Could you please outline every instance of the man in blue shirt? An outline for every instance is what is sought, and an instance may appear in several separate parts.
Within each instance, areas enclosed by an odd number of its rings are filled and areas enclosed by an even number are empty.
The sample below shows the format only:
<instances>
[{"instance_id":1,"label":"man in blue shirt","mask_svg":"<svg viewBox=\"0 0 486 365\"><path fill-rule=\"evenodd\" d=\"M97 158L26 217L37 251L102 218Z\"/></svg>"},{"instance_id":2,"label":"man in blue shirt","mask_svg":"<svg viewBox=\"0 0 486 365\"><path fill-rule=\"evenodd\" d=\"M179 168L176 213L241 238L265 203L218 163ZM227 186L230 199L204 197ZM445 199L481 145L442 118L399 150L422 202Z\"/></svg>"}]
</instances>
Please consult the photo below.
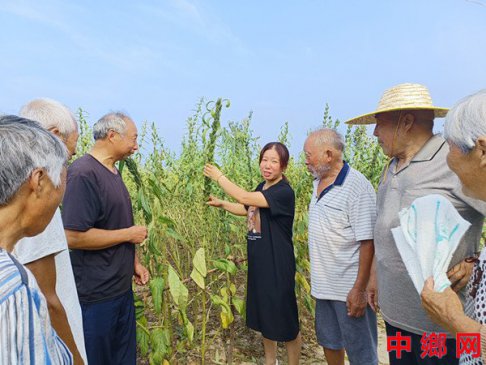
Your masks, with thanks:
<instances>
[{"instance_id":1,"label":"man in blue shirt","mask_svg":"<svg viewBox=\"0 0 486 365\"><path fill-rule=\"evenodd\" d=\"M24 237L37 235L42 232L50 221L63 196L65 187L67 152L61 141L32 121L14 116L2 116L0 120L0 189L0 356L0 364L72 364L72 355L51 326L46 301L39 289L33 275L10 255L17 241Z\"/></svg>"}]
</instances>

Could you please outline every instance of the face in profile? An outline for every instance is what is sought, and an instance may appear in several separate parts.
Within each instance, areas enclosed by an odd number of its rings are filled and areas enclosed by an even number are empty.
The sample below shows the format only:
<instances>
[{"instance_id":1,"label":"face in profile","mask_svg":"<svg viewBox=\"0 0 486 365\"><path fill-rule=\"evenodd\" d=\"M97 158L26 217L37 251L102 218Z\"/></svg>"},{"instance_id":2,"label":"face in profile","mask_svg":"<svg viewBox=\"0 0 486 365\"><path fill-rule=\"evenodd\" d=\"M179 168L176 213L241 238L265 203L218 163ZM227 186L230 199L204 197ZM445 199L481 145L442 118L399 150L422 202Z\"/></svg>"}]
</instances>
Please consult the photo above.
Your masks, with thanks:
<instances>
[{"instance_id":1,"label":"face in profile","mask_svg":"<svg viewBox=\"0 0 486 365\"><path fill-rule=\"evenodd\" d=\"M79 131L75 131L69 135L65 138L62 139L65 144L69 154L68 159L71 159L76 153L77 142L79 137Z\"/></svg>"},{"instance_id":2,"label":"face in profile","mask_svg":"<svg viewBox=\"0 0 486 365\"><path fill-rule=\"evenodd\" d=\"M138 133L137 128L135 124L130 120L126 120L126 128L124 134L119 134L119 138L117 141L117 147L124 159L130 156L138 150L138 141L137 143Z\"/></svg>"},{"instance_id":3,"label":"face in profile","mask_svg":"<svg viewBox=\"0 0 486 365\"><path fill-rule=\"evenodd\" d=\"M486 191L484 181L484 177L481 176L480 157L481 151L479 151L475 148L466 154L458 147L454 143L448 142L450 149L447 158L447 163L449 167L459 178L462 184L462 189L465 195L475 198L486 200Z\"/></svg>"},{"instance_id":4,"label":"face in profile","mask_svg":"<svg viewBox=\"0 0 486 365\"><path fill-rule=\"evenodd\" d=\"M381 113L376 115L376 123L373 134L377 139L379 144L383 151L383 153L389 157L394 157L393 155L394 139L397 127L397 123L395 114L388 112L390 113Z\"/></svg>"},{"instance_id":5,"label":"face in profile","mask_svg":"<svg viewBox=\"0 0 486 365\"><path fill-rule=\"evenodd\" d=\"M312 136L304 143L305 163L307 168L309 172L315 179L319 179L323 177L330 169L330 165L323 160L324 151L329 148L326 146L318 146Z\"/></svg>"},{"instance_id":6,"label":"face in profile","mask_svg":"<svg viewBox=\"0 0 486 365\"><path fill-rule=\"evenodd\" d=\"M67 172L65 166L61 173L61 184L56 188L45 171L42 171L42 175L39 177L31 177L31 179L37 179L33 185L35 185L35 189L31 194L30 204L26 210L26 212L30 212L29 216L28 225L26 228L26 236L33 236L43 232L51 220L56 210L59 206L62 200L65 190ZM36 175L35 171L32 176Z\"/></svg>"}]
</instances>

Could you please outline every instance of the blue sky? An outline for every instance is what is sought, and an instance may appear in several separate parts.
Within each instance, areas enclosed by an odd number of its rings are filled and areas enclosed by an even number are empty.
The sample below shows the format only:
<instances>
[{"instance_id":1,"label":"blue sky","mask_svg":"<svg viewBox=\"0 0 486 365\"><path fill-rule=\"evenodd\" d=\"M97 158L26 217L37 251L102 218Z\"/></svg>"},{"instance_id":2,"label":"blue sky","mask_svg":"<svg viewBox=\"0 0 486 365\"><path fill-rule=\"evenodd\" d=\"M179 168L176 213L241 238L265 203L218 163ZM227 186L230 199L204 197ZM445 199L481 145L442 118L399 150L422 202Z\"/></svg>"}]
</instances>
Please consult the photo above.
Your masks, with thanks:
<instances>
[{"instance_id":1,"label":"blue sky","mask_svg":"<svg viewBox=\"0 0 486 365\"><path fill-rule=\"evenodd\" d=\"M220 96L232 100L231 108L224 111L223 120L241 120L253 110L253 129L263 143L276 139L283 122L289 121L293 153L300 151L307 131L319 125L326 102L330 105L332 115L342 120L374 110L384 89L402 82L418 82L429 86L435 105L448 107L461 97L486 87L486 0L424 0L340 1L336 0L266 1L197 1L191 0L141 1L17 1L0 0L0 53L0 113L16 113L25 102L35 97L45 96L60 100L73 109L81 107L89 112L92 122L109 110L125 110L137 121L155 121L169 149L178 151L186 121L200 97L214 99Z\"/></svg>"}]
</instances>

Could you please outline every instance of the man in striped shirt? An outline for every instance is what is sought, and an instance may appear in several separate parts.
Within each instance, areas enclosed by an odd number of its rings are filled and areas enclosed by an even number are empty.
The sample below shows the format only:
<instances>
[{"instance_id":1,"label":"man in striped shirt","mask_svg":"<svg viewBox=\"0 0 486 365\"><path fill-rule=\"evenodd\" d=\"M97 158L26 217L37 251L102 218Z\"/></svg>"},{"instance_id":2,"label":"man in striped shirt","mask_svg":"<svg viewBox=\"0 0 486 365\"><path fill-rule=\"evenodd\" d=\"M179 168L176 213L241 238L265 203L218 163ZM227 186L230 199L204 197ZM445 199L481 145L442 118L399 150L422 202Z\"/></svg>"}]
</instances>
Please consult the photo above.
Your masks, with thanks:
<instances>
[{"instance_id":1,"label":"man in striped shirt","mask_svg":"<svg viewBox=\"0 0 486 365\"><path fill-rule=\"evenodd\" d=\"M315 179L313 192L309 208L309 250L311 269L311 293L316 299L316 314L315 319L316 333L319 344L323 346L326 359L329 365L344 365L344 350L346 350L351 365L377 365L377 338L376 315L367 304L366 288L368 283L374 251L373 240L373 231L376 218L376 199L375 192L370 182L359 172L349 166L343 159L344 144L342 136L332 129L323 128L310 134L305 142L304 149L306 166Z\"/></svg>"},{"instance_id":2,"label":"man in striped shirt","mask_svg":"<svg viewBox=\"0 0 486 365\"><path fill-rule=\"evenodd\" d=\"M65 187L67 152L65 147L60 140L32 121L14 116L1 116L0 121L0 299L0 364L72 364L72 355L51 326L46 301L38 287L33 275L10 254L18 240L24 237L37 235L43 231L51 219L62 198Z\"/></svg>"}]
</instances>

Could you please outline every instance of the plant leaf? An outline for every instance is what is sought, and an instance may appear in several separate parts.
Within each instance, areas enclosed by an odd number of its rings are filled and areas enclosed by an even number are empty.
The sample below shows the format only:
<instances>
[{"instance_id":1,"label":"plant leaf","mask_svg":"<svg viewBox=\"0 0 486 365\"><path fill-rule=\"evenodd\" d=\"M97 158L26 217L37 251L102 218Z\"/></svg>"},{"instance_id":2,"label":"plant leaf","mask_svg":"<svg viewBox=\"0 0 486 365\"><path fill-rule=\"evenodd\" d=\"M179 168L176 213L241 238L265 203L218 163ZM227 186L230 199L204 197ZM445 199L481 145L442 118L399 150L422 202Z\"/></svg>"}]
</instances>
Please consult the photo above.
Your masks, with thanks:
<instances>
[{"instance_id":1,"label":"plant leaf","mask_svg":"<svg viewBox=\"0 0 486 365\"><path fill-rule=\"evenodd\" d=\"M213 263L214 267L224 272L227 272L231 274L231 275L235 275L237 271L237 268L234 262L230 261L226 259L218 259L213 261Z\"/></svg>"},{"instance_id":2,"label":"plant leaf","mask_svg":"<svg viewBox=\"0 0 486 365\"><path fill-rule=\"evenodd\" d=\"M194 336L194 327L192 323L188 320L187 320L185 324L185 328L187 336L189 340L189 342L193 342Z\"/></svg>"},{"instance_id":3,"label":"plant leaf","mask_svg":"<svg viewBox=\"0 0 486 365\"><path fill-rule=\"evenodd\" d=\"M183 242L185 241L184 238L171 227L168 227L165 232L166 232L167 235L175 239Z\"/></svg>"},{"instance_id":4,"label":"plant leaf","mask_svg":"<svg viewBox=\"0 0 486 365\"><path fill-rule=\"evenodd\" d=\"M225 329L229 328L230 324L234 321L234 317L232 313L230 312L222 311L220 314L221 321L222 323L222 327Z\"/></svg>"},{"instance_id":5,"label":"plant leaf","mask_svg":"<svg viewBox=\"0 0 486 365\"><path fill-rule=\"evenodd\" d=\"M245 310L245 301L239 298L233 297L232 299L232 303L236 310L242 316Z\"/></svg>"},{"instance_id":6,"label":"plant leaf","mask_svg":"<svg viewBox=\"0 0 486 365\"><path fill-rule=\"evenodd\" d=\"M303 289L309 294L311 289L309 284L305 277L299 272L297 270L295 278L297 283L300 284Z\"/></svg>"},{"instance_id":7,"label":"plant leaf","mask_svg":"<svg viewBox=\"0 0 486 365\"><path fill-rule=\"evenodd\" d=\"M160 314L162 310L163 294L165 287L165 283L163 278L161 277L156 277L152 279L151 279L149 284L151 291L153 301L154 305L154 309L157 314Z\"/></svg>"},{"instance_id":8,"label":"plant leaf","mask_svg":"<svg viewBox=\"0 0 486 365\"><path fill-rule=\"evenodd\" d=\"M175 303L181 310L185 310L187 305L188 297L188 290L179 278L177 274L170 264L168 266L168 274L169 288L173 299Z\"/></svg>"},{"instance_id":9,"label":"plant leaf","mask_svg":"<svg viewBox=\"0 0 486 365\"><path fill-rule=\"evenodd\" d=\"M152 347L151 359L157 364L163 363L162 362L168 353L170 345L170 339L168 335L168 331L162 328L156 328L151 331L150 336L150 340Z\"/></svg>"},{"instance_id":10,"label":"plant leaf","mask_svg":"<svg viewBox=\"0 0 486 365\"><path fill-rule=\"evenodd\" d=\"M205 283L204 278L199 271L195 268L194 268L191 273L190 276L193 280L200 288L204 290L205 288Z\"/></svg>"},{"instance_id":11,"label":"plant leaf","mask_svg":"<svg viewBox=\"0 0 486 365\"><path fill-rule=\"evenodd\" d=\"M161 215L158 217L159 222L167 226L168 227L173 228L175 227L175 223L171 218Z\"/></svg>"},{"instance_id":12,"label":"plant leaf","mask_svg":"<svg viewBox=\"0 0 486 365\"><path fill-rule=\"evenodd\" d=\"M205 278L207 274L207 271L205 257L205 251L203 247L202 247L197 250L193 259L193 264L195 269Z\"/></svg>"},{"instance_id":13,"label":"plant leaf","mask_svg":"<svg viewBox=\"0 0 486 365\"><path fill-rule=\"evenodd\" d=\"M146 331L147 324L148 322L145 316L139 320L137 320L137 326L139 327L143 327L146 329L137 329L136 334L137 343L140 349L141 355L146 356L149 350L149 346L150 338Z\"/></svg>"}]
</instances>

